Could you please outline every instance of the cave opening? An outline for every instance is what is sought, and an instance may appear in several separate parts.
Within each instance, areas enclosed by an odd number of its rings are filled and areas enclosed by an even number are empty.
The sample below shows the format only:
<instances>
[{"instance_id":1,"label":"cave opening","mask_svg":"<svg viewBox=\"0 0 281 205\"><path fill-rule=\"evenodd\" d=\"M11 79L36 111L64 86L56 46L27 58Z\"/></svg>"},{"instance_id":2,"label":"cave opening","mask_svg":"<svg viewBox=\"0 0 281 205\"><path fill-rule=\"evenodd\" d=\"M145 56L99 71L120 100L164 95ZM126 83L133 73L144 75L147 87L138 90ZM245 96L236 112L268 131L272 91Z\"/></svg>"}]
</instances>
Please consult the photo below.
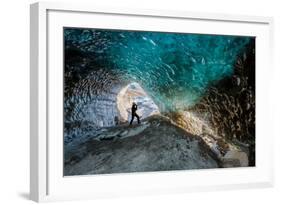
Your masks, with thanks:
<instances>
[{"instance_id":1,"label":"cave opening","mask_svg":"<svg viewBox=\"0 0 281 205\"><path fill-rule=\"evenodd\" d=\"M159 108L153 100L137 82L131 82L120 90L116 97L116 102L118 113L118 120L121 122L129 122L131 119L131 109L133 102L137 104L138 108L137 112L141 119L144 119L148 117L156 114L160 114L160 110Z\"/></svg>"}]
</instances>

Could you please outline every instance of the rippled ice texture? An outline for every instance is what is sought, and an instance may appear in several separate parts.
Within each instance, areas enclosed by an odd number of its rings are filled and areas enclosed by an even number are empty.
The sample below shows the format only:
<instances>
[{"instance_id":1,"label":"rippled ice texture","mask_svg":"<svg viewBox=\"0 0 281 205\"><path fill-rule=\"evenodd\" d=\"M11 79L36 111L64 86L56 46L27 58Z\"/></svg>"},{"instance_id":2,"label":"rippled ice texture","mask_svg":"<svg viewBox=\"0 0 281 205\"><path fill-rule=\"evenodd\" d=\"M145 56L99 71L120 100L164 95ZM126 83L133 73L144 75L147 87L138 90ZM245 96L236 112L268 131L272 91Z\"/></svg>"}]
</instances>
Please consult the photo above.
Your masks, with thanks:
<instances>
[{"instance_id":1,"label":"rippled ice texture","mask_svg":"<svg viewBox=\"0 0 281 205\"><path fill-rule=\"evenodd\" d=\"M74 50L80 54L83 54L83 60L84 64L76 65L76 75L83 76L86 69L88 74L90 69L94 71L101 67L108 72L108 75L113 75L118 78L118 82L125 85L132 82L137 82L148 94L162 111L171 111L177 109L182 109L195 104L204 93L209 86L226 77L232 75L233 71L233 66L238 54L244 51L244 47L250 41L249 37L209 35L150 32L86 29L80 29L64 28L65 45L65 49ZM65 73L72 71L71 66L65 66Z\"/></svg>"}]
</instances>

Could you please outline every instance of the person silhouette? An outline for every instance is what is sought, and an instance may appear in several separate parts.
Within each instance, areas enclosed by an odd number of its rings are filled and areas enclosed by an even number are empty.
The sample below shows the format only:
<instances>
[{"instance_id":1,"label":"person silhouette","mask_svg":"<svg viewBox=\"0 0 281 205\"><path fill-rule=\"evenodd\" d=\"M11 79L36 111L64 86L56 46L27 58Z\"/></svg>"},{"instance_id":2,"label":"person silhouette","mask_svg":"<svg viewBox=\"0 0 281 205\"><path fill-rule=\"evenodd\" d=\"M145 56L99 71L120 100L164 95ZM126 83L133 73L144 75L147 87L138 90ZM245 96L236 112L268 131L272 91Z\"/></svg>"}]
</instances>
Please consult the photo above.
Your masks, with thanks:
<instances>
[{"instance_id":1,"label":"person silhouette","mask_svg":"<svg viewBox=\"0 0 281 205\"><path fill-rule=\"evenodd\" d=\"M133 101L131 111L132 117L131 118L130 125L132 125L134 118L135 116L137 119L139 125L140 123L140 118L136 112L138 108L136 103L134 102Z\"/></svg>"}]
</instances>

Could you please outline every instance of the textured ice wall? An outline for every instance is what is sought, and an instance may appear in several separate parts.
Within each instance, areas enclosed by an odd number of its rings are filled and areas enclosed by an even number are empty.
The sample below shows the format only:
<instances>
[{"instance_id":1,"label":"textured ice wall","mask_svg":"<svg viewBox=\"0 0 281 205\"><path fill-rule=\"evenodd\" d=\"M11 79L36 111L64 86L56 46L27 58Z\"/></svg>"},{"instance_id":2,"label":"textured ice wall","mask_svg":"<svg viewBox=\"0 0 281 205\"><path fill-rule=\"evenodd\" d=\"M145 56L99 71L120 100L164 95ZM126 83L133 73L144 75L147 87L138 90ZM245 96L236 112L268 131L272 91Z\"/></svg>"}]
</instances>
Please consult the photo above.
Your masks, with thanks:
<instances>
[{"instance_id":1,"label":"textured ice wall","mask_svg":"<svg viewBox=\"0 0 281 205\"><path fill-rule=\"evenodd\" d=\"M84 54L84 63L94 62L90 68L94 70L96 65L100 65L109 71L120 74L120 78L126 81L133 82L137 82L148 94L161 109L166 111L185 108L187 106L195 104L205 92L209 86L224 78L233 74L233 65L238 55L244 51L244 47L249 41L250 37L210 35L166 33L154 32L141 32L109 30L85 29L65 29L64 33L66 46L66 49L72 49ZM82 68L79 72L86 72Z\"/></svg>"},{"instance_id":2,"label":"textured ice wall","mask_svg":"<svg viewBox=\"0 0 281 205\"><path fill-rule=\"evenodd\" d=\"M168 112L182 110L198 102L208 88L220 80L233 74L233 66L239 54L245 52L245 46L249 41L250 37L208 35L149 32L141 32L89 29L69 29L64 29L65 56L64 79L64 104L65 136L70 138L83 135L91 131L83 129L83 124L90 124L94 131L101 127L114 125L118 111L116 101L116 97L123 87L131 83L137 83L151 99L143 98L139 101L143 107L154 104L162 112Z\"/></svg>"}]
</instances>

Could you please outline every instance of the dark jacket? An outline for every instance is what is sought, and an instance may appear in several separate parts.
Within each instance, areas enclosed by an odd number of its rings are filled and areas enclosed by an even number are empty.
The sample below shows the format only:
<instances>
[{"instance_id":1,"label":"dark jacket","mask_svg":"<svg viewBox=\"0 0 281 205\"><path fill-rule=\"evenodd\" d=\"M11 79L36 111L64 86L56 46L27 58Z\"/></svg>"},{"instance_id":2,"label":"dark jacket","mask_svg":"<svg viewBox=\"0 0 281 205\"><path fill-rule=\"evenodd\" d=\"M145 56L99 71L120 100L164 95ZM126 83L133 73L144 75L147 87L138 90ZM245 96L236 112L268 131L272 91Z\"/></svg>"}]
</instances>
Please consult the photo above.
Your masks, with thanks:
<instances>
[{"instance_id":1,"label":"dark jacket","mask_svg":"<svg viewBox=\"0 0 281 205\"><path fill-rule=\"evenodd\" d=\"M137 108L137 105L135 104L133 104L132 109L132 114L136 112Z\"/></svg>"}]
</instances>

